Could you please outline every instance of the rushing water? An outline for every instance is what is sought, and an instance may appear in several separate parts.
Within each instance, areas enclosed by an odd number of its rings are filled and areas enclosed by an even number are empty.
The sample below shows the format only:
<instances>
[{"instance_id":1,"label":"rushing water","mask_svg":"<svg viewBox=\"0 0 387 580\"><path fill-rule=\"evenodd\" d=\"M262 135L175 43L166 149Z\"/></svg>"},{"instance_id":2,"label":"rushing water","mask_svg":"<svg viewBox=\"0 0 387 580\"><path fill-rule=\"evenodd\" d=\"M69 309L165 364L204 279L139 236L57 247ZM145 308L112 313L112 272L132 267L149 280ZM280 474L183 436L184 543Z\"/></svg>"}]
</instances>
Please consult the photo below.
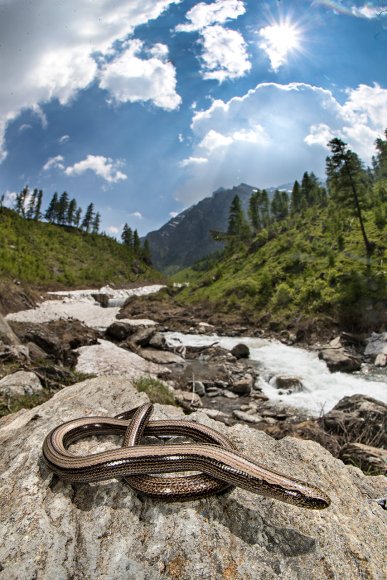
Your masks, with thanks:
<instances>
[{"instance_id":1,"label":"rushing water","mask_svg":"<svg viewBox=\"0 0 387 580\"><path fill-rule=\"evenodd\" d=\"M229 349L239 343L245 343L250 348L250 360L256 363L259 369L261 385L264 393L272 400L296 407L306 409L315 416L328 411L343 397L358 394L363 394L387 403L387 376L384 371L377 375L367 378L361 374L331 373L324 362L318 359L317 353L294 347L287 346L277 341L257 338L237 338L197 335L185 335L181 333L167 333L168 342L172 345L183 344L187 346L199 346L210 345L217 341L221 347ZM288 376L300 378L304 388L302 392L290 394L280 394L275 385L276 376Z\"/></svg>"}]
</instances>

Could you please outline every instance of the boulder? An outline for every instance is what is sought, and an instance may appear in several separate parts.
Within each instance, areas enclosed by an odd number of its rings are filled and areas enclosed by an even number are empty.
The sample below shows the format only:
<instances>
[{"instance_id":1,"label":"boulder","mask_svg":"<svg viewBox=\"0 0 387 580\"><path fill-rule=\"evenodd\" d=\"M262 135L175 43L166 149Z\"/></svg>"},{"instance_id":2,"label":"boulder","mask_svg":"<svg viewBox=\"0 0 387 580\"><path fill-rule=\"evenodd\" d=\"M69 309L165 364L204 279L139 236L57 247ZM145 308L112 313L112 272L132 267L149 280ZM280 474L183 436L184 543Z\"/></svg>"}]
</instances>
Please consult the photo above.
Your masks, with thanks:
<instances>
[{"instance_id":1,"label":"boulder","mask_svg":"<svg viewBox=\"0 0 387 580\"><path fill-rule=\"evenodd\" d=\"M374 333L367 339L367 345L364 352L365 356L368 356L372 358L376 358L380 354L387 354L387 332L381 333Z\"/></svg>"},{"instance_id":2,"label":"boulder","mask_svg":"<svg viewBox=\"0 0 387 580\"><path fill-rule=\"evenodd\" d=\"M323 360L327 365L331 372L353 372L357 371L361 369L361 358L348 352L342 348L325 348L318 353L319 358Z\"/></svg>"},{"instance_id":3,"label":"boulder","mask_svg":"<svg viewBox=\"0 0 387 580\"><path fill-rule=\"evenodd\" d=\"M136 331L130 338L130 342L135 345L143 347L148 345L151 339L154 335L156 331L155 332L155 328L151 327L144 327L146 328L141 328Z\"/></svg>"},{"instance_id":4,"label":"boulder","mask_svg":"<svg viewBox=\"0 0 387 580\"><path fill-rule=\"evenodd\" d=\"M4 317L0 313L0 341L6 345L20 345L20 341Z\"/></svg>"},{"instance_id":5,"label":"boulder","mask_svg":"<svg viewBox=\"0 0 387 580\"><path fill-rule=\"evenodd\" d=\"M133 333L134 329L131 325L125 322L119 321L115 321L106 329L105 333L108 338L121 342L125 340L129 336Z\"/></svg>"},{"instance_id":6,"label":"boulder","mask_svg":"<svg viewBox=\"0 0 387 580\"><path fill-rule=\"evenodd\" d=\"M194 380L195 381L191 381L188 383L191 388L192 388L193 392L194 392L200 396L204 396L206 393L206 388L202 381Z\"/></svg>"},{"instance_id":7,"label":"boulder","mask_svg":"<svg viewBox=\"0 0 387 580\"><path fill-rule=\"evenodd\" d=\"M156 349L163 350L168 350L169 348L165 337L162 333L158 332L156 332L151 338L149 341L149 346Z\"/></svg>"},{"instance_id":8,"label":"boulder","mask_svg":"<svg viewBox=\"0 0 387 580\"><path fill-rule=\"evenodd\" d=\"M387 366L387 354L381 353L380 353L376 356L375 361L375 366L382 367L383 367Z\"/></svg>"},{"instance_id":9,"label":"boulder","mask_svg":"<svg viewBox=\"0 0 387 580\"><path fill-rule=\"evenodd\" d=\"M174 390L174 395L176 400L183 409L190 412L199 408L203 406L200 396L197 393L178 390Z\"/></svg>"},{"instance_id":10,"label":"boulder","mask_svg":"<svg viewBox=\"0 0 387 580\"><path fill-rule=\"evenodd\" d=\"M247 423L256 424L262 422L262 417L258 415L252 414L249 413L241 410L234 410L232 414L233 414L233 417L241 421L243 421Z\"/></svg>"},{"instance_id":11,"label":"boulder","mask_svg":"<svg viewBox=\"0 0 387 580\"><path fill-rule=\"evenodd\" d=\"M123 375L133 378L138 378L144 375L157 376L161 373L165 373L166 369L162 366L146 360L137 354L122 348L109 341L101 340L97 345L88 346L77 349L78 358L76 366L76 370L83 373L100 375Z\"/></svg>"},{"instance_id":12,"label":"boulder","mask_svg":"<svg viewBox=\"0 0 387 580\"><path fill-rule=\"evenodd\" d=\"M29 347L21 344L15 345L5 345L2 343L0 343L0 362L17 362L24 363L29 361L30 357L30 352Z\"/></svg>"},{"instance_id":13,"label":"boulder","mask_svg":"<svg viewBox=\"0 0 387 580\"><path fill-rule=\"evenodd\" d=\"M349 397L345 397L339 401L336 406L319 420L319 423L325 431L342 437L342 444L350 441L373 445L379 447L387 447L387 404L364 395L354 395Z\"/></svg>"},{"instance_id":14,"label":"boulder","mask_svg":"<svg viewBox=\"0 0 387 580\"><path fill-rule=\"evenodd\" d=\"M137 353L143 358L148 361L158 364L184 364L184 359L180 356L172 352L167 351L163 351L153 348L148 347L144 348L140 348Z\"/></svg>"},{"instance_id":15,"label":"boulder","mask_svg":"<svg viewBox=\"0 0 387 580\"><path fill-rule=\"evenodd\" d=\"M300 421L302 422L293 423L289 421L277 421L272 425L268 427L263 427L264 431L276 439L281 439L288 436L295 437L302 439L315 441L321 445L336 457L339 455L340 449L340 445L337 439L334 435L325 432L317 422L313 420Z\"/></svg>"},{"instance_id":16,"label":"boulder","mask_svg":"<svg viewBox=\"0 0 387 580\"><path fill-rule=\"evenodd\" d=\"M286 391L289 393L293 393L302 392L304 389L302 382L298 377L280 375L275 378L275 387L280 390Z\"/></svg>"},{"instance_id":17,"label":"boulder","mask_svg":"<svg viewBox=\"0 0 387 580\"><path fill-rule=\"evenodd\" d=\"M354 465L358 467L368 474L380 474L387 475L387 450L359 443L347 443L340 449L339 457L344 463Z\"/></svg>"},{"instance_id":18,"label":"boulder","mask_svg":"<svg viewBox=\"0 0 387 580\"><path fill-rule=\"evenodd\" d=\"M19 371L6 376L0 380L0 395L6 396L12 398L27 395L31 395L42 391L43 389L42 385L38 377L33 372Z\"/></svg>"},{"instance_id":19,"label":"boulder","mask_svg":"<svg viewBox=\"0 0 387 580\"><path fill-rule=\"evenodd\" d=\"M233 347L231 351L232 355L238 359L243 358L248 358L250 354L249 348L246 344L240 343Z\"/></svg>"},{"instance_id":20,"label":"boulder","mask_svg":"<svg viewBox=\"0 0 387 580\"><path fill-rule=\"evenodd\" d=\"M30 410L23 410L0 420L0 470L3 476L0 491L0 577L9 580L85 578L105 579L190 580L197 578L239 580L267 579L300 580L335 578L349 579L362 578L382 580L385 561L385 515L380 498L385 497L387 479L382 476L366 476L358 469L345 465L316 443L290 438L277 441L262 432L241 424L229 428L199 412L188 418L177 408L156 405L154 418L193 419L227 435L241 452L274 470L317 485L329 494L333 504L324 511L310 511L237 488L228 494L182 503L168 503L139 497L122 479L93 484L63 483L42 462L41 447L47 433L62 422L82 416L112 416L146 401L146 395L135 391L127 377L111 376L91 379L63 389L45 403ZM121 440L111 437L80 440L72 448L76 454L94 453L121 445Z\"/></svg>"},{"instance_id":21,"label":"boulder","mask_svg":"<svg viewBox=\"0 0 387 580\"><path fill-rule=\"evenodd\" d=\"M251 394L252 388L254 381L253 377L248 373L241 379L235 381L231 386L231 391L236 394L240 396L247 396Z\"/></svg>"},{"instance_id":22,"label":"boulder","mask_svg":"<svg viewBox=\"0 0 387 580\"><path fill-rule=\"evenodd\" d=\"M96 294L91 294L92 298L102 306L100 307L106 308L108 307L110 298L112 298L113 294L110 295L105 293L94 293Z\"/></svg>"},{"instance_id":23,"label":"boulder","mask_svg":"<svg viewBox=\"0 0 387 580\"><path fill-rule=\"evenodd\" d=\"M70 319L61 319L45 323L34 323L14 322L13 325L16 333L23 343L31 342L35 344L50 356L54 361L62 362L70 366L74 365L76 361L76 355L73 351L81 346L96 344L99 336L99 332L86 326L78 320Z\"/></svg>"}]
</instances>

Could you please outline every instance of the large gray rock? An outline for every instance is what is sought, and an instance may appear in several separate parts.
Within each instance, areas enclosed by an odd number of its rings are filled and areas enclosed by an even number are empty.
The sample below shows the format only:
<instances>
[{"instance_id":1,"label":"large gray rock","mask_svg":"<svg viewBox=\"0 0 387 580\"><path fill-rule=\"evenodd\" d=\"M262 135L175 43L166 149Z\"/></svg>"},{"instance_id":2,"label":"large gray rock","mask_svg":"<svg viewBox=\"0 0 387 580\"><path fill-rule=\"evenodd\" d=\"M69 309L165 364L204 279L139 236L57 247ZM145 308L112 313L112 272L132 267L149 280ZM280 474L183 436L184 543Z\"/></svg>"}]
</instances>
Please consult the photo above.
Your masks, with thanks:
<instances>
[{"instance_id":1,"label":"large gray rock","mask_svg":"<svg viewBox=\"0 0 387 580\"><path fill-rule=\"evenodd\" d=\"M47 433L61 422L84 415L113 415L145 401L147 397L134 391L127 377L112 376L93 379L65 388L41 406L3 418L0 422L0 432L2 484L0 490L0 578L5 580L126 579L146 580L195 579L271 580L278 579L321 580L329 578L348 580L363 578L380 580L384 579L386 513L375 500L385 494L387 480L384 476L368 477L356 468L344 465L316 443L289 438L278 441L261 432L240 424L229 429L198 411L192 418L227 434L241 451L272 468L318 485L330 495L333 504L325 511L309 511L238 489L227 495L191 502L170 504L148 499L140 499L124 482L115 480L96 484L66 484L57 479L42 462L41 445ZM95 452L121 443L111 438L104 442L101 438L81 441L74 446L77 453ZM156 406L156 418L184 416L177 408Z\"/></svg>"},{"instance_id":2,"label":"large gray rock","mask_svg":"<svg viewBox=\"0 0 387 580\"><path fill-rule=\"evenodd\" d=\"M326 363L328 367L331 372L348 372L348 373L357 371L361 369L361 358L348 352L343 348L325 348L319 352L318 356Z\"/></svg>"},{"instance_id":3,"label":"large gray rock","mask_svg":"<svg viewBox=\"0 0 387 580\"><path fill-rule=\"evenodd\" d=\"M43 389L41 382L34 372L19 371L6 376L0 380L0 394L10 397L16 397L26 395L31 395L42 391Z\"/></svg>"}]
</instances>

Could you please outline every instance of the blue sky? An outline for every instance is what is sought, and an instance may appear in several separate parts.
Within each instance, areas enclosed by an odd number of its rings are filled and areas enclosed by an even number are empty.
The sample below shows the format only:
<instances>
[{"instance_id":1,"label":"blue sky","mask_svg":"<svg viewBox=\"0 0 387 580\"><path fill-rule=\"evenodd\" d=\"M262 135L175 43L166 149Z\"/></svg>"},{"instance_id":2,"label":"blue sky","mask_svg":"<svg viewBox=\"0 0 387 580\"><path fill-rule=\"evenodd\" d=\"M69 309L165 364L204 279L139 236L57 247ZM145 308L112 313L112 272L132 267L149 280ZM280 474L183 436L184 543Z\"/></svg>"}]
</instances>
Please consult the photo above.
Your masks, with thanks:
<instances>
[{"instance_id":1,"label":"blue sky","mask_svg":"<svg viewBox=\"0 0 387 580\"><path fill-rule=\"evenodd\" d=\"M221 186L230 187L243 181L257 187L270 187L295 180L307 169L323 177L328 139L339 135L369 164L375 139L387 128L387 4L378 1L220 0L198 2L187 0L33 0L0 0L0 192L5 194L8 205L25 184L43 189L46 205L54 192L68 191L84 209L91 201L102 216L102 230L118 236L125 221L142 234L161 226L173 216Z\"/></svg>"}]
</instances>

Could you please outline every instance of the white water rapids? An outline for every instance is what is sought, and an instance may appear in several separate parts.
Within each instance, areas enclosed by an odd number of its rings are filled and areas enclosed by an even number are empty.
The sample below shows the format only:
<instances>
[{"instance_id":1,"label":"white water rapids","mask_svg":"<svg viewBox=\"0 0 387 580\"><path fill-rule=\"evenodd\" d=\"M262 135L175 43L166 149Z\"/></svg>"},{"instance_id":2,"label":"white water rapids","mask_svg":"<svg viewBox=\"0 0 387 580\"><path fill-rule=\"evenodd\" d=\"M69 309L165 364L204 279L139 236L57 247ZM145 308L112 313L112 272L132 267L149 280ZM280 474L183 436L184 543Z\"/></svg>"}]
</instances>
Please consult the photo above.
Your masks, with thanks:
<instances>
[{"instance_id":1,"label":"white water rapids","mask_svg":"<svg viewBox=\"0 0 387 580\"><path fill-rule=\"evenodd\" d=\"M359 374L331 373L324 362L318 359L317 353L294 347L287 346L277 341L257 338L234 338L198 335L185 335L181 333L168 333L167 338L170 345L201 346L209 345L218 341L219 346L230 350L238 343L245 343L250 349L250 360L258 365L261 385L264 393L273 401L308 410L313 415L319 415L332 409L339 400L346 396L357 394L363 394L387 403L387 374L381 374L371 380ZM276 376L288 376L300 378L304 388L302 392L281 395L275 385Z\"/></svg>"},{"instance_id":2,"label":"white water rapids","mask_svg":"<svg viewBox=\"0 0 387 580\"><path fill-rule=\"evenodd\" d=\"M277 341L257 338L232 338L204 335L186 335L179 333L167 333L168 340L171 345L202 346L218 342L220 346L229 349L242 342L250 347L250 360L259 366L260 381L263 391L271 400L307 410L314 415L328 412L342 397L357 394L363 394L387 403L387 372L380 370L378 376L365 378L364 373L353 374L331 373L324 362L318 359L317 353L294 347L287 346ZM71 318L78 319L86 325L104 331L115 319L120 309L119 305L130 295L143 295L158 291L162 286L154 285L125 290L114 289L107 287L98 290L84 290L52 293L56 299L44 302L34 309L11 314L5 317L10 320L41 323L62 318ZM301 392L292 394L280 394L275 385L276 376L291 376L300 379L305 389ZM107 293L113 298L109 302L112 308L103 308L93 299L92 293ZM135 320L132 324L151 325L155 322L148 320ZM127 357L127 351L122 350L122 358ZM94 347L82 347L84 351Z\"/></svg>"}]
</instances>

